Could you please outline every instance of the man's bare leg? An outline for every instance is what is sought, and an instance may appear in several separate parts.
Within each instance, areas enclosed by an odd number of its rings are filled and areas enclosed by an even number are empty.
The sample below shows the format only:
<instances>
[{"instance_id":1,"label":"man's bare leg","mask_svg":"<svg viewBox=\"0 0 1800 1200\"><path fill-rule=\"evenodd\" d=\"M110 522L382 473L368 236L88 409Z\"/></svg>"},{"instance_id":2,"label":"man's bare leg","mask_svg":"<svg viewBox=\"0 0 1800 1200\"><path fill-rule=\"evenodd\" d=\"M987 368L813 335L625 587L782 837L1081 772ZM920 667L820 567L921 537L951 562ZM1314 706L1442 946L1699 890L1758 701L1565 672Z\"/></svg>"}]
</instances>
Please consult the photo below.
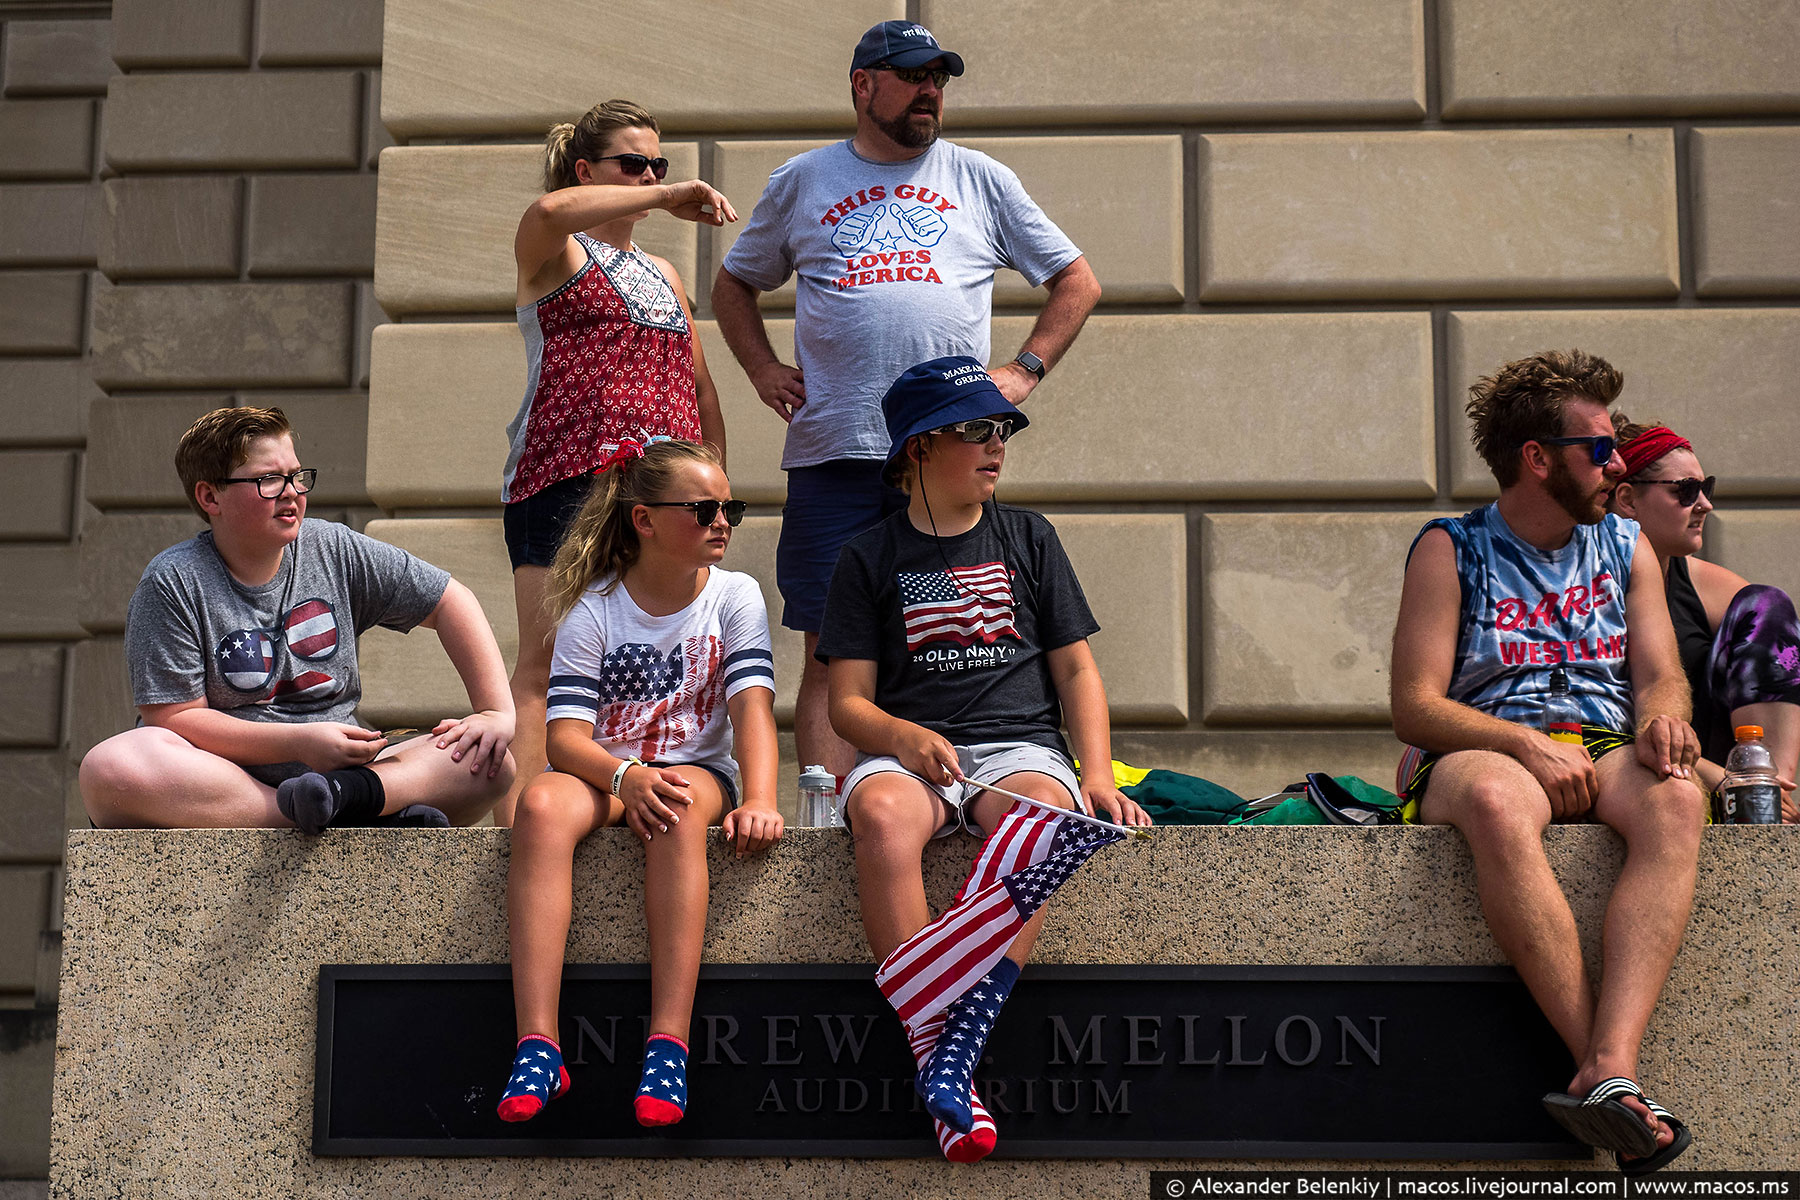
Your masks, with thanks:
<instances>
[{"instance_id":1,"label":"man's bare leg","mask_svg":"<svg viewBox=\"0 0 1800 1200\"><path fill-rule=\"evenodd\" d=\"M1585 970L1573 914L1542 849L1542 833L1553 817L1548 798L1534 777L1512 757L1482 750L1448 754L1435 765L1419 813L1423 823L1452 825L1463 833L1475 862L1478 896L1491 934L1577 1062L1583 1061L1591 1038L1595 997Z\"/></svg>"},{"instance_id":2,"label":"man's bare leg","mask_svg":"<svg viewBox=\"0 0 1800 1200\"><path fill-rule=\"evenodd\" d=\"M821 765L840 778L848 774L855 764L855 749L837 736L829 720L828 667L813 656L820 636L815 632L805 632L804 637L804 664L797 694L794 725L797 757L802 770L809 765Z\"/></svg>"},{"instance_id":3,"label":"man's bare leg","mask_svg":"<svg viewBox=\"0 0 1800 1200\"><path fill-rule=\"evenodd\" d=\"M1568 1091L1579 1096L1606 1078L1620 1076L1636 1080L1641 1043L1685 931L1695 885L1704 807L1701 791L1688 780L1661 778L1642 765L1629 747L1604 756L1596 766L1600 792L1593 815L1619 833L1626 843L1626 859L1608 904L1604 926L1602 981L1588 1045L1577 1057L1578 1071ZM1659 1144L1666 1144L1674 1135L1657 1123Z\"/></svg>"}]
</instances>

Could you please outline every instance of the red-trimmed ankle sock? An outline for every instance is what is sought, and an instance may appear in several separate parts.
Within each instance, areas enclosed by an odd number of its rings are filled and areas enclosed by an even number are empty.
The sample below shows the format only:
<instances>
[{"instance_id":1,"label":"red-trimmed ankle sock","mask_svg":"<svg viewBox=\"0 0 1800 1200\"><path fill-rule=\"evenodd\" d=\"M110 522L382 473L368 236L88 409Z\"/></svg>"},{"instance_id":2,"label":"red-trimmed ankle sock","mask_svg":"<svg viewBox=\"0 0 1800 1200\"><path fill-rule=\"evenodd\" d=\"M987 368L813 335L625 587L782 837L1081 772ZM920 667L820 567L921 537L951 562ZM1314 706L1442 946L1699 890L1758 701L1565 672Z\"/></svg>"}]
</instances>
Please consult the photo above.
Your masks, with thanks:
<instances>
[{"instance_id":1,"label":"red-trimmed ankle sock","mask_svg":"<svg viewBox=\"0 0 1800 1200\"><path fill-rule=\"evenodd\" d=\"M934 1132L947 1161L959 1163L978 1162L992 1153L997 1143L997 1127L971 1085L970 1104L973 1115L972 1130L965 1135L933 1117ZM906 1027L910 1047L917 1063L923 1067L944 1027L944 1015L940 1013L915 1026Z\"/></svg>"},{"instance_id":2,"label":"red-trimmed ankle sock","mask_svg":"<svg viewBox=\"0 0 1800 1200\"><path fill-rule=\"evenodd\" d=\"M634 1110L638 1123L648 1127L672 1125L684 1118L687 1099L686 1072L689 1046L683 1041L665 1033L650 1036L645 1046L643 1071L638 1092L634 1100Z\"/></svg>"},{"instance_id":3,"label":"red-trimmed ankle sock","mask_svg":"<svg viewBox=\"0 0 1800 1200\"><path fill-rule=\"evenodd\" d=\"M535 1116L549 1100L569 1090L570 1080L557 1042L540 1035L527 1035L518 1042L510 1078L497 1109L500 1119L510 1122L522 1122Z\"/></svg>"}]
</instances>

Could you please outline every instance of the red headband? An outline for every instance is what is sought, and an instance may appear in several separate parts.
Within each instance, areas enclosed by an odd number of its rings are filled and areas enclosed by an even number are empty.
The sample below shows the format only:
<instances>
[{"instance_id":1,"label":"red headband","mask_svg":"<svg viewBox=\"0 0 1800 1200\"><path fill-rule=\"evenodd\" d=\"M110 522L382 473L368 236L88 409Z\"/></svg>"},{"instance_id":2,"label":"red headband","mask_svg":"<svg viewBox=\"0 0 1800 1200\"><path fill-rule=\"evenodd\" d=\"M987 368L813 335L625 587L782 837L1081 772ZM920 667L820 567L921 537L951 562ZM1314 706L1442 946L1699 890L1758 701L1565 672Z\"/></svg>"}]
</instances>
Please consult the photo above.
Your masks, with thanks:
<instances>
[{"instance_id":1,"label":"red headband","mask_svg":"<svg viewBox=\"0 0 1800 1200\"><path fill-rule=\"evenodd\" d=\"M1618 449L1627 467L1625 479L1631 478L1670 452L1680 449L1692 450L1691 443L1664 426L1656 426L1648 429Z\"/></svg>"}]
</instances>

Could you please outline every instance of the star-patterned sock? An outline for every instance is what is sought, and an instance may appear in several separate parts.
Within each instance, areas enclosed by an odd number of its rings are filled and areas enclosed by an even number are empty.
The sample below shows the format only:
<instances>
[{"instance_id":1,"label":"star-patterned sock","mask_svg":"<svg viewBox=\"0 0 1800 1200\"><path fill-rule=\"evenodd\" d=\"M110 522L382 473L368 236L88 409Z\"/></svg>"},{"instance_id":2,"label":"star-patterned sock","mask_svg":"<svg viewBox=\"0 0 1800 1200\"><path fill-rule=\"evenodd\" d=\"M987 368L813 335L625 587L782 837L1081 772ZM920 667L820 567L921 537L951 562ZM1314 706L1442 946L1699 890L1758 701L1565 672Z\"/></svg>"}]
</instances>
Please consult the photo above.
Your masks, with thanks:
<instances>
[{"instance_id":1,"label":"star-patterned sock","mask_svg":"<svg viewBox=\"0 0 1800 1200\"><path fill-rule=\"evenodd\" d=\"M535 1116L549 1100L569 1090L570 1080L557 1042L540 1035L527 1035L518 1042L510 1078L497 1109L500 1119L510 1122L522 1122Z\"/></svg>"},{"instance_id":2,"label":"star-patterned sock","mask_svg":"<svg viewBox=\"0 0 1800 1200\"><path fill-rule=\"evenodd\" d=\"M680 1121L685 1114L687 1095L685 1078L689 1047L684 1041L667 1034L656 1034L649 1038L645 1047L643 1073L634 1103L634 1111L639 1124L649 1127L670 1125Z\"/></svg>"},{"instance_id":3,"label":"star-patterned sock","mask_svg":"<svg viewBox=\"0 0 1800 1200\"><path fill-rule=\"evenodd\" d=\"M973 1074L1000 1010L1019 975L1019 966L1004 957L985 976L945 1010L945 1027L916 1084L931 1114L957 1132L970 1134L975 1120L968 1099L973 1089Z\"/></svg>"},{"instance_id":4,"label":"star-patterned sock","mask_svg":"<svg viewBox=\"0 0 1800 1200\"><path fill-rule=\"evenodd\" d=\"M997 1143L997 1130L994 1122L971 1085L970 1102L973 1129L969 1134L960 1133L934 1117L934 1131L947 1161L959 1163L971 1163L979 1161L991 1154ZM906 1026L909 1044L919 1068L923 1068L942 1031L945 1021L944 1015L940 1012L917 1026Z\"/></svg>"}]
</instances>

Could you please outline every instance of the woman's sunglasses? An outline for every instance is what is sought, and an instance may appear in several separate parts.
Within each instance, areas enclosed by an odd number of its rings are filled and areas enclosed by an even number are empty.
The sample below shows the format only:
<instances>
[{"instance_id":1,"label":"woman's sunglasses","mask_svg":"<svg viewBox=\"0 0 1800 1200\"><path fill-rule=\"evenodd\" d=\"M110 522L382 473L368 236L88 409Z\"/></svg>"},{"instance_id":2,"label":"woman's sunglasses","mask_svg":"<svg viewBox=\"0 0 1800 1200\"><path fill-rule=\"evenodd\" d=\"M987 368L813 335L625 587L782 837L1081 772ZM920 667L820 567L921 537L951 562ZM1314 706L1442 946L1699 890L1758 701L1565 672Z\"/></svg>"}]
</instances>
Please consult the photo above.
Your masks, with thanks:
<instances>
[{"instance_id":1,"label":"woman's sunglasses","mask_svg":"<svg viewBox=\"0 0 1800 1200\"><path fill-rule=\"evenodd\" d=\"M693 502L645 502L644 507L672 507L689 509L694 513L697 524L702 527L712 526L722 508L729 527L735 527L741 524L747 509L747 501L734 499L726 501L710 499Z\"/></svg>"},{"instance_id":2,"label":"woman's sunglasses","mask_svg":"<svg viewBox=\"0 0 1800 1200\"><path fill-rule=\"evenodd\" d=\"M1544 444L1557 446L1584 445L1589 446L1593 465L1604 467L1611 460L1617 444L1616 439L1609 435L1593 435L1591 436L1571 436L1534 439Z\"/></svg>"},{"instance_id":3,"label":"woman's sunglasses","mask_svg":"<svg viewBox=\"0 0 1800 1200\"><path fill-rule=\"evenodd\" d=\"M1709 476L1703 479L1690 477L1677 479L1644 479L1628 481L1637 484L1658 484L1672 487L1679 507L1691 507L1696 504L1702 494L1711 502L1716 484L1716 476Z\"/></svg>"},{"instance_id":4,"label":"woman's sunglasses","mask_svg":"<svg viewBox=\"0 0 1800 1200\"><path fill-rule=\"evenodd\" d=\"M647 166L651 169L656 180L665 179L669 166L669 160L664 157L651 158L640 154L626 153L597 158L590 161L619 161L622 172L628 176L640 176Z\"/></svg>"}]
</instances>

